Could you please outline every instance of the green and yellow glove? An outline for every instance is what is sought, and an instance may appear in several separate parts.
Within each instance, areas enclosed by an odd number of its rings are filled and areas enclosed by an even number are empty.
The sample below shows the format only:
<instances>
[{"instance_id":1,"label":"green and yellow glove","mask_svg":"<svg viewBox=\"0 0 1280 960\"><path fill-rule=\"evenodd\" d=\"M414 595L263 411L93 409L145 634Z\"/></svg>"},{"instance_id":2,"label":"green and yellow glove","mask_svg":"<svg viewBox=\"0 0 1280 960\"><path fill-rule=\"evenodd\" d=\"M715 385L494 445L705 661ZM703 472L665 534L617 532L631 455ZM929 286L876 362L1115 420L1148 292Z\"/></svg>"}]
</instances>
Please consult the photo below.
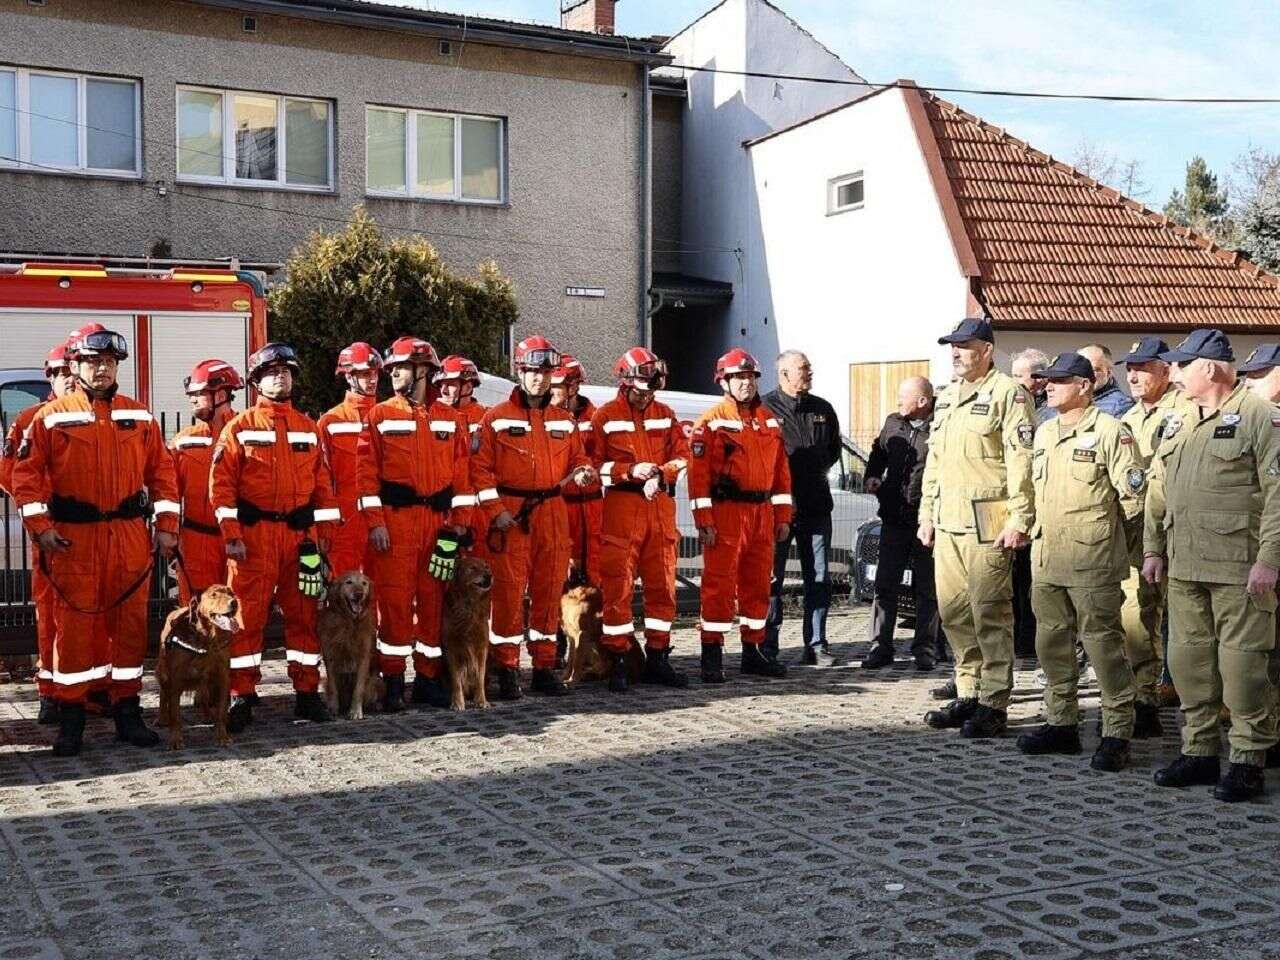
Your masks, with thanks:
<instances>
[{"instance_id":1,"label":"green and yellow glove","mask_svg":"<svg viewBox=\"0 0 1280 960\"><path fill-rule=\"evenodd\" d=\"M429 561L428 571L433 577L446 582L453 579L459 547L459 537L451 530L443 529L438 533L435 546Z\"/></svg>"},{"instance_id":2,"label":"green and yellow glove","mask_svg":"<svg viewBox=\"0 0 1280 960\"><path fill-rule=\"evenodd\" d=\"M305 540L299 546L299 566L298 583L299 591L305 596L315 599L321 597L325 591L325 583L322 557L315 543L309 540Z\"/></svg>"}]
</instances>

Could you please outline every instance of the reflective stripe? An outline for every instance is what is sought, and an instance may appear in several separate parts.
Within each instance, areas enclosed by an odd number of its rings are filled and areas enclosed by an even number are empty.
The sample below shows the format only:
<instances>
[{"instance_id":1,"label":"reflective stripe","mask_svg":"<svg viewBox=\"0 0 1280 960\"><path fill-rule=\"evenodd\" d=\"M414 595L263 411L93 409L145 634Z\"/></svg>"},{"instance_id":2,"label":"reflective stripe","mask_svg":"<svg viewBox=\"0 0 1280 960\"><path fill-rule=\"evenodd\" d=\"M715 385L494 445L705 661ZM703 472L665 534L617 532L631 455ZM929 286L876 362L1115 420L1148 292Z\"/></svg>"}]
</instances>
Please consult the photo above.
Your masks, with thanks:
<instances>
[{"instance_id":1,"label":"reflective stripe","mask_svg":"<svg viewBox=\"0 0 1280 960\"><path fill-rule=\"evenodd\" d=\"M431 646L417 640L414 645L414 652L429 659L434 659L442 656L442 648L438 646Z\"/></svg>"},{"instance_id":2,"label":"reflective stripe","mask_svg":"<svg viewBox=\"0 0 1280 960\"><path fill-rule=\"evenodd\" d=\"M175 514L180 513L180 506L177 502L166 500L155 500L153 506L154 512L157 514L171 513Z\"/></svg>"},{"instance_id":3,"label":"reflective stripe","mask_svg":"<svg viewBox=\"0 0 1280 960\"><path fill-rule=\"evenodd\" d=\"M219 507L215 509L215 519L219 522L227 520L238 520L238 508L234 507Z\"/></svg>"},{"instance_id":4,"label":"reflective stripe","mask_svg":"<svg viewBox=\"0 0 1280 960\"><path fill-rule=\"evenodd\" d=\"M739 615L739 621L742 628L754 630L763 630L766 626L766 619L754 619Z\"/></svg>"},{"instance_id":5,"label":"reflective stripe","mask_svg":"<svg viewBox=\"0 0 1280 960\"><path fill-rule=\"evenodd\" d=\"M365 425L361 422L348 422L340 421L329 423L326 428L331 435L346 434L357 434L362 432Z\"/></svg>"},{"instance_id":6,"label":"reflective stripe","mask_svg":"<svg viewBox=\"0 0 1280 960\"><path fill-rule=\"evenodd\" d=\"M112 670L112 666L108 664L94 667L88 670L72 673L64 673L54 670L51 675L52 682L59 685L70 686L108 677Z\"/></svg>"},{"instance_id":7,"label":"reflective stripe","mask_svg":"<svg viewBox=\"0 0 1280 960\"><path fill-rule=\"evenodd\" d=\"M604 635L611 636L619 636L634 633L634 624L630 621L623 624L603 624L602 631Z\"/></svg>"},{"instance_id":8,"label":"reflective stripe","mask_svg":"<svg viewBox=\"0 0 1280 960\"><path fill-rule=\"evenodd\" d=\"M251 444L255 443L260 444L274 443L276 438L274 431L247 430L243 431L238 431L236 435L237 441L243 444L247 443Z\"/></svg>"},{"instance_id":9,"label":"reflective stripe","mask_svg":"<svg viewBox=\"0 0 1280 960\"><path fill-rule=\"evenodd\" d=\"M770 497L771 504L776 505L793 505L792 496L789 494L776 494Z\"/></svg>"},{"instance_id":10,"label":"reflective stripe","mask_svg":"<svg viewBox=\"0 0 1280 960\"><path fill-rule=\"evenodd\" d=\"M406 434L416 432L417 425L416 421L410 420L389 420L380 420L377 425L378 432L384 434Z\"/></svg>"},{"instance_id":11,"label":"reflective stripe","mask_svg":"<svg viewBox=\"0 0 1280 960\"><path fill-rule=\"evenodd\" d=\"M528 420L503 419L495 419L491 424L491 429L496 432L513 428L521 428L527 430L531 427Z\"/></svg>"},{"instance_id":12,"label":"reflective stripe","mask_svg":"<svg viewBox=\"0 0 1280 960\"><path fill-rule=\"evenodd\" d=\"M742 421L723 419L714 419L708 422L707 427L712 430L724 429L732 431L740 431L744 428Z\"/></svg>"},{"instance_id":13,"label":"reflective stripe","mask_svg":"<svg viewBox=\"0 0 1280 960\"><path fill-rule=\"evenodd\" d=\"M429 422L429 429L434 432L441 432L454 433L457 425L455 421L438 421L434 420Z\"/></svg>"},{"instance_id":14,"label":"reflective stripe","mask_svg":"<svg viewBox=\"0 0 1280 960\"><path fill-rule=\"evenodd\" d=\"M24 504L20 508L20 514L22 518L26 518L34 516L43 515L48 513L48 507L46 503L42 502L33 502Z\"/></svg>"},{"instance_id":15,"label":"reflective stripe","mask_svg":"<svg viewBox=\"0 0 1280 960\"><path fill-rule=\"evenodd\" d=\"M506 637L497 635L490 630L489 639L490 645L514 644L518 644L522 641L522 637L518 635Z\"/></svg>"},{"instance_id":16,"label":"reflective stripe","mask_svg":"<svg viewBox=\"0 0 1280 960\"><path fill-rule=\"evenodd\" d=\"M47 428L51 428L63 425L79 425L92 423L94 419L93 414L88 412L65 411L48 414L43 421Z\"/></svg>"},{"instance_id":17,"label":"reflective stripe","mask_svg":"<svg viewBox=\"0 0 1280 960\"><path fill-rule=\"evenodd\" d=\"M668 418L646 419L644 422L644 428L647 430L660 429L670 429L672 423L671 418L667 417Z\"/></svg>"},{"instance_id":18,"label":"reflective stripe","mask_svg":"<svg viewBox=\"0 0 1280 960\"><path fill-rule=\"evenodd\" d=\"M486 488L477 492L477 503L483 503L499 499L499 495L496 488Z\"/></svg>"},{"instance_id":19,"label":"reflective stripe","mask_svg":"<svg viewBox=\"0 0 1280 960\"><path fill-rule=\"evenodd\" d=\"M359 498L357 502L357 509L362 510L376 508L380 508L383 506L379 496L365 496Z\"/></svg>"},{"instance_id":20,"label":"reflective stripe","mask_svg":"<svg viewBox=\"0 0 1280 960\"><path fill-rule=\"evenodd\" d=\"M725 623L701 621L700 628L702 632L727 633L732 627L732 623Z\"/></svg>"},{"instance_id":21,"label":"reflective stripe","mask_svg":"<svg viewBox=\"0 0 1280 960\"><path fill-rule=\"evenodd\" d=\"M581 432L587 432L593 430L593 424L589 421L583 421L578 423L578 430Z\"/></svg>"},{"instance_id":22,"label":"reflective stripe","mask_svg":"<svg viewBox=\"0 0 1280 960\"><path fill-rule=\"evenodd\" d=\"M389 645L378 638L376 645L377 652L381 655L391 657L403 657L408 656L412 653L413 649L412 645L396 646Z\"/></svg>"},{"instance_id":23,"label":"reflective stripe","mask_svg":"<svg viewBox=\"0 0 1280 960\"><path fill-rule=\"evenodd\" d=\"M709 498L693 498L691 501L691 508L695 510L700 509L710 509L713 504L712 500Z\"/></svg>"},{"instance_id":24,"label":"reflective stripe","mask_svg":"<svg viewBox=\"0 0 1280 960\"><path fill-rule=\"evenodd\" d=\"M614 484L612 479L609 475L601 473L600 482L603 487L610 487Z\"/></svg>"},{"instance_id":25,"label":"reflective stripe","mask_svg":"<svg viewBox=\"0 0 1280 960\"><path fill-rule=\"evenodd\" d=\"M287 442L290 444L300 444L315 445L318 441L316 434L313 432L299 432L289 431L286 435Z\"/></svg>"},{"instance_id":26,"label":"reflective stripe","mask_svg":"<svg viewBox=\"0 0 1280 960\"><path fill-rule=\"evenodd\" d=\"M644 629L649 630L663 632L669 632L672 627L672 622L653 618L646 617L644 620Z\"/></svg>"},{"instance_id":27,"label":"reflective stripe","mask_svg":"<svg viewBox=\"0 0 1280 960\"><path fill-rule=\"evenodd\" d=\"M466 507L471 507L476 505L476 497L472 495L457 495L452 498L451 507L455 509Z\"/></svg>"},{"instance_id":28,"label":"reflective stripe","mask_svg":"<svg viewBox=\"0 0 1280 960\"><path fill-rule=\"evenodd\" d=\"M608 479L616 463L615 461L607 461L602 464L600 472L602 479Z\"/></svg>"},{"instance_id":29,"label":"reflective stripe","mask_svg":"<svg viewBox=\"0 0 1280 960\"><path fill-rule=\"evenodd\" d=\"M37 671L37 680L52 681L53 677L52 671L42 668Z\"/></svg>"},{"instance_id":30,"label":"reflective stripe","mask_svg":"<svg viewBox=\"0 0 1280 960\"><path fill-rule=\"evenodd\" d=\"M473 423L469 425L468 432L473 434L478 431L480 427L480 423Z\"/></svg>"},{"instance_id":31,"label":"reflective stripe","mask_svg":"<svg viewBox=\"0 0 1280 960\"><path fill-rule=\"evenodd\" d=\"M110 418L114 421L131 421L152 422L154 418L151 413L145 410L129 409L112 409Z\"/></svg>"},{"instance_id":32,"label":"reflective stripe","mask_svg":"<svg viewBox=\"0 0 1280 960\"><path fill-rule=\"evenodd\" d=\"M766 427L775 428L779 428L779 421L775 418L767 418L765 422Z\"/></svg>"},{"instance_id":33,"label":"reflective stripe","mask_svg":"<svg viewBox=\"0 0 1280 960\"><path fill-rule=\"evenodd\" d=\"M111 672L111 679L114 681L127 681L140 679L143 674L143 667L140 665L133 668L112 667Z\"/></svg>"},{"instance_id":34,"label":"reflective stripe","mask_svg":"<svg viewBox=\"0 0 1280 960\"><path fill-rule=\"evenodd\" d=\"M188 447L205 446L211 446L214 442L212 437L196 436L176 437L173 442L175 449L183 449Z\"/></svg>"},{"instance_id":35,"label":"reflective stripe","mask_svg":"<svg viewBox=\"0 0 1280 960\"><path fill-rule=\"evenodd\" d=\"M314 522L336 522L341 520L341 513L339 508L323 508L314 510Z\"/></svg>"},{"instance_id":36,"label":"reflective stripe","mask_svg":"<svg viewBox=\"0 0 1280 960\"><path fill-rule=\"evenodd\" d=\"M262 659L261 654L253 654L243 656L230 658L229 665L230 669L249 669L259 667Z\"/></svg>"},{"instance_id":37,"label":"reflective stripe","mask_svg":"<svg viewBox=\"0 0 1280 960\"><path fill-rule=\"evenodd\" d=\"M606 434L618 432L634 432L635 426L633 422L629 421L606 421L603 425L603 429Z\"/></svg>"},{"instance_id":38,"label":"reflective stripe","mask_svg":"<svg viewBox=\"0 0 1280 960\"><path fill-rule=\"evenodd\" d=\"M549 432L556 433L572 433L575 429L575 423L568 421L544 421L544 429Z\"/></svg>"},{"instance_id":39,"label":"reflective stripe","mask_svg":"<svg viewBox=\"0 0 1280 960\"><path fill-rule=\"evenodd\" d=\"M310 653L288 649L286 652L286 662L296 662L304 666L319 666L322 656L318 653Z\"/></svg>"}]
</instances>

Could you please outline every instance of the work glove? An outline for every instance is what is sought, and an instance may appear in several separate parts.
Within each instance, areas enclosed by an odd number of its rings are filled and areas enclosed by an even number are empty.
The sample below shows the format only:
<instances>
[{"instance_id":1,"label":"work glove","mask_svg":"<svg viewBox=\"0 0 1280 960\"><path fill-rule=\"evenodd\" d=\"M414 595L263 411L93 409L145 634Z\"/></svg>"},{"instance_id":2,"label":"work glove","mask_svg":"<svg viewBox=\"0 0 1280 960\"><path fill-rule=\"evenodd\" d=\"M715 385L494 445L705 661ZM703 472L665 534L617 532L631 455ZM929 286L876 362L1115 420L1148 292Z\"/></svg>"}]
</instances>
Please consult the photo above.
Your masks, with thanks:
<instances>
[{"instance_id":1,"label":"work glove","mask_svg":"<svg viewBox=\"0 0 1280 960\"><path fill-rule=\"evenodd\" d=\"M323 560L316 544L308 539L299 544L299 564L298 585L300 593L304 596L315 599L321 597L325 591L325 583L323 567Z\"/></svg>"},{"instance_id":2,"label":"work glove","mask_svg":"<svg viewBox=\"0 0 1280 960\"><path fill-rule=\"evenodd\" d=\"M459 547L459 539L457 534L448 529L443 529L438 533L436 542L429 561L428 570L433 577L446 582L453 579Z\"/></svg>"},{"instance_id":3,"label":"work glove","mask_svg":"<svg viewBox=\"0 0 1280 960\"><path fill-rule=\"evenodd\" d=\"M662 478L659 474L655 474L643 482L643 493L647 500L653 500L656 496L659 490Z\"/></svg>"}]
</instances>

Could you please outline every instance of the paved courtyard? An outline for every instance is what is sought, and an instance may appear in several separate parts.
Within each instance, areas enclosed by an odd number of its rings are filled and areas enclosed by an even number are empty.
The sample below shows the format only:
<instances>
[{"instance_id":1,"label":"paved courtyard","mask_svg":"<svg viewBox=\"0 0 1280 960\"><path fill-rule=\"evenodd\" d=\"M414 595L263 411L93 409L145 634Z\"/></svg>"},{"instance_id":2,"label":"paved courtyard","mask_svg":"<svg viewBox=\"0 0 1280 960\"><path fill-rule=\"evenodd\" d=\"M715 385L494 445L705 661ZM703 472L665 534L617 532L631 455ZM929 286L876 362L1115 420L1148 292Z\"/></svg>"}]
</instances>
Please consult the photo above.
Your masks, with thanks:
<instances>
[{"instance_id":1,"label":"paved courtyard","mask_svg":"<svg viewBox=\"0 0 1280 960\"><path fill-rule=\"evenodd\" d=\"M92 720L83 757L56 761L45 752L52 733L27 722L34 707L30 687L0 687L0 960L15 958L588 958L917 958L1280 958L1280 779L1266 802L1231 808L1212 802L1207 788L1157 792L1150 782L1155 765L1176 752L1175 712L1165 711L1165 740L1135 745L1133 769L1116 777L1088 771L1098 699L1088 698L1086 756L1023 760L1010 739L977 744L924 730L919 719L943 673L918 674L907 660L883 671L793 669L785 681L741 680L682 692L643 687L622 698L589 688L557 702L536 698L462 714L431 712L320 725L294 724L281 662L271 663L258 722L227 750L212 747L210 727L189 728L186 752L140 751L108 743L109 723ZM852 661L864 652L865 614L834 617L830 628L838 652ZM1030 668L1019 670L1015 726L1036 722L1040 697ZM696 635L686 628L676 636L682 668L696 670ZM787 635L783 658L795 659L798 636Z\"/></svg>"}]
</instances>

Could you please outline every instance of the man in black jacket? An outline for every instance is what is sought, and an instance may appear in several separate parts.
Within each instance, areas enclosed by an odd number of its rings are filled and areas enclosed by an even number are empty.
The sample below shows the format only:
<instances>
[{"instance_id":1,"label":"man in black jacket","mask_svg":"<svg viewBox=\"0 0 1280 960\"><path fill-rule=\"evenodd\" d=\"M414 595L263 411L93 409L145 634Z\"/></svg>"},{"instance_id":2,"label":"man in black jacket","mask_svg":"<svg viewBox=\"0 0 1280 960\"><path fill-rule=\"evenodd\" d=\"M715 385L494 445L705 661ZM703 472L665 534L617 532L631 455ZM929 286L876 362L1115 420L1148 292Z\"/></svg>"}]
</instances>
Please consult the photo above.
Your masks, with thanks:
<instances>
[{"instance_id":1,"label":"man in black jacket","mask_svg":"<svg viewBox=\"0 0 1280 960\"><path fill-rule=\"evenodd\" d=\"M777 362L779 387L764 396L762 401L780 422L790 469L794 512L789 539L776 544L770 605L763 651L776 657L782 620L782 594L786 562L792 538L796 541L804 582L803 664L832 667L836 661L828 649L825 633L830 594L828 563L831 539L833 503L827 473L841 456L840 426L834 408L826 401L809 393L813 374L808 360L801 352L789 350L780 355Z\"/></svg>"},{"instance_id":2,"label":"man in black jacket","mask_svg":"<svg viewBox=\"0 0 1280 960\"><path fill-rule=\"evenodd\" d=\"M934 665L939 629L932 554L916 537L923 473L925 465L934 401L932 384L925 378L911 377L899 386L898 411L889 415L868 460L864 490L877 496L882 524L875 581L874 610L870 633L873 648L861 667L873 670L894 662L893 641L897 618L898 596L906 571L910 569L916 612L914 638L911 649L918 670L930 670Z\"/></svg>"}]
</instances>

